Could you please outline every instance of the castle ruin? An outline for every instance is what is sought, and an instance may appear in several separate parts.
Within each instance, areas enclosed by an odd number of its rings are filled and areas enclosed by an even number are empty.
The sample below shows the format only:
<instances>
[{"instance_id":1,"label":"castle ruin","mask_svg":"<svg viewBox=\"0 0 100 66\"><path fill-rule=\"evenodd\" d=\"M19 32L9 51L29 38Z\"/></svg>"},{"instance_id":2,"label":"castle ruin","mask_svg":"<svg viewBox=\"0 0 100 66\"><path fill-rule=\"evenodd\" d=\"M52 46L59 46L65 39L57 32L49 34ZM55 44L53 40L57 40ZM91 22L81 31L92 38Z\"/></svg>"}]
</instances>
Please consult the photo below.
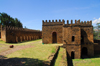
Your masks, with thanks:
<instances>
[{"instance_id":1,"label":"castle ruin","mask_svg":"<svg viewBox=\"0 0 100 66\"><path fill-rule=\"evenodd\" d=\"M59 20L59 21L55 20L55 22L53 19L51 23L50 19L48 23L47 19L45 22L43 19L42 24L42 41L44 44L63 43L65 46L67 50L67 52L71 58L75 58L77 59L82 57L82 55L94 56L94 45L93 34L93 30L92 21L86 21L88 22L84 21L85 22L81 21L81 23L79 19L78 22L76 19L74 24L72 19L70 24L69 25L69 21L68 19L66 23L68 24L65 24L65 20L61 20L63 21Z\"/></svg>"}]
</instances>

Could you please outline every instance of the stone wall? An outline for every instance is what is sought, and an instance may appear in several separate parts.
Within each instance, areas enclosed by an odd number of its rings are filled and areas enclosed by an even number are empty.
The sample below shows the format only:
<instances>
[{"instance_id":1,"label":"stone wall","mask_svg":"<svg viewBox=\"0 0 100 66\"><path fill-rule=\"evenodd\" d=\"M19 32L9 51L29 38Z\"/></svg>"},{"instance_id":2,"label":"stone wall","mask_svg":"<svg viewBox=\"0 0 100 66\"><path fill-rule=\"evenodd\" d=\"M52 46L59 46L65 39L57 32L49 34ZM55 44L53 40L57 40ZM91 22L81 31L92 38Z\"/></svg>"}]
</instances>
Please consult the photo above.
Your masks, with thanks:
<instances>
[{"instance_id":1,"label":"stone wall","mask_svg":"<svg viewBox=\"0 0 100 66\"><path fill-rule=\"evenodd\" d=\"M94 56L94 44L82 44L82 45L81 49L85 47L87 48L87 54L89 57Z\"/></svg>"},{"instance_id":2,"label":"stone wall","mask_svg":"<svg viewBox=\"0 0 100 66\"><path fill-rule=\"evenodd\" d=\"M94 56L94 47L93 34L93 26L82 26L81 29L81 33L84 38L84 43L81 43L82 47L81 48L82 50L85 46L87 48L88 56Z\"/></svg>"},{"instance_id":3,"label":"stone wall","mask_svg":"<svg viewBox=\"0 0 100 66\"><path fill-rule=\"evenodd\" d=\"M81 58L81 45L71 44L68 45L67 43L66 48L67 52L71 58L71 52L74 52L74 58L77 59Z\"/></svg>"},{"instance_id":4,"label":"stone wall","mask_svg":"<svg viewBox=\"0 0 100 66\"><path fill-rule=\"evenodd\" d=\"M42 37L42 32L41 31L28 29L20 28L15 27L5 26L6 27L2 27L1 32L1 40L5 41L6 42L11 42L9 43L14 42L19 42L31 40L41 39Z\"/></svg>"},{"instance_id":5,"label":"stone wall","mask_svg":"<svg viewBox=\"0 0 100 66\"><path fill-rule=\"evenodd\" d=\"M93 26L85 26L87 27L83 26L85 27L81 27L81 33L84 38L84 43L89 44L90 43L94 43L93 38Z\"/></svg>"},{"instance_id":6,"label":"stone wall","mask_svg":"<svg viewBox=\"0 0 100 66\"><path fill-rule=\"evenodd\" d=\"M42 28L42 41L44 44L53 43L53 36L52 38L53 32L56 32L57 36L57 43L62 43L63 39L62 41L63 36L62 35L62 31L64 20L60 21L62 20L57 21L56 19L55 23L53 19L51 23L50 19L48 23L46 19L45 23L43 20L42 23L43 23Z\"/></svg>"},{"instance_id":7,"label":"stone wall","mask_svg":"<svg viewBox=\"0 0 100 66\"><path fill-rule=\"evenodd\" d=\"M82 48L85 48L83 47L87 48L88 56L93 56L94 54L94 47L93 34L93 30L92 21L86 21L88 22L84 21L85 22L81 21L81 23L79 19L78 22L76 19L74 24L72 19L70 24L69 25L69 21L68 19L66 24L64 20L60 21L62 20L57 21L56 19L55 23L53 19L51 23L50 19L48 23L46 19L45 23L43 20L42 23L43 21L42 30L43 30L42 35L42 42L47 44L52 43L54 42L52 42L53 40L52 41L53 37L52 35L54 31L55 32L57 33L57 43L62 43L66 45L67 53L68 51L69 56L71 56L71 52L73 52L75 54L75 58L81 58L82 50Z\"/></svg>"},{"instance_id":8,"label":"stone wall","mask_svg":"<svg viewBox=\"0 0 100 66\"><path fill-rule=\"evenodd\" d=\"M63 28L63 41L64 39L63 44L81 44L81 31L80 27L67 27L67 26ZM74 41L72 41L72 37L74 37Z\"/></svg>"}]
</instances>

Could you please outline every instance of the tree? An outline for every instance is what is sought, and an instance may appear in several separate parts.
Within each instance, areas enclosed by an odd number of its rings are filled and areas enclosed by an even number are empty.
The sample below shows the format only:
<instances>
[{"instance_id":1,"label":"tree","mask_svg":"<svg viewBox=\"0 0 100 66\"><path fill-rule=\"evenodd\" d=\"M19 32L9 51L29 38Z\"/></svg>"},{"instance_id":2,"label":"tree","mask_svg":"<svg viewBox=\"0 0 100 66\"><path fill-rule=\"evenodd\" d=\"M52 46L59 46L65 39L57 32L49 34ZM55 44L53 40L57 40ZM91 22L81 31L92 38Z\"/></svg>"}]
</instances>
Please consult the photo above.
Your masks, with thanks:
<instances>
[{"instance_id":1,"label":"tree","mask_svg":"<svg viewBox=\"0 0 100 66\"><path fill-rule=\"evenodd\" d=\"M97 23L95 27L93 28L98 31L94 31L93 33L94 37L94 39L100 39L100 23Z\"/></svg>"},{"instance_id":2,"label":"tree","mask_svg":"<svg viewBox=\"0 0 100 66\"><path fill-rule=\"evenodd\" d=\"M15 19L9 16L8 14L4 13L0 13L0 17L1 23L0 24L8 26L21 27L23 27L21 22L16 18Z\"/></svg>"},{"instance_id":3,"label":"tree","mask_svg":"<svg viewBox=\"0 0 100 66\"><path fill-rule=\"evenodd\" d=\"M93 27L93 33L94 39L98 39L97 38L98 33L95 31L95 27Z\"/></svg>"},{"instance_id":4,"label":"tree","mask_svg":"<svg viewBox=\"0 0 100 66\"><path fill-rule=\"evenodd\" d=\"M26 28L28 27L24 26L25 29L28 29Z\"/></svg>"}]
</instances>

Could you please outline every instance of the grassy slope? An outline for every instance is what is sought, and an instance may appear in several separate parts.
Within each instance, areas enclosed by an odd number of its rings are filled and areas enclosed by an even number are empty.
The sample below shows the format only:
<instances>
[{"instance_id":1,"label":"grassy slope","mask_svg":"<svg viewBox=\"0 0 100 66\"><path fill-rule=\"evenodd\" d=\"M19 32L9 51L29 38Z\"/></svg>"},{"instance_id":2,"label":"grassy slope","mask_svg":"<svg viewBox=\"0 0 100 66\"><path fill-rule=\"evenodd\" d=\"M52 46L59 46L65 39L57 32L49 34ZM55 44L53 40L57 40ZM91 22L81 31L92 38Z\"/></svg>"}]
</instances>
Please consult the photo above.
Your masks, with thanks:
<instances>
[{"instance_id":1,"label":"grassy slope","mask_svg":"<svg viewBox=\"0 0 100 66\"><path fill-rule=\"evenodd\" d=\"M0 39L0 44L9 45L25 45L35 42L42 40L43 39L33 40L24 42L20 43L22 42L16 43L6 43Z\"/></svg>"},{"instance_id":2,"label":"grassy slope","mask_svg":"<svg viewBox=\"0 0 100 66\"><path fill-rule=\"evenodd\" d=\"M81 59L74 59L73 62L74 66L100 66L100 57L98 58L93 58Z\"/></svg>"},{"instance_id":3,"label":"grassy slope","mask_svg":"<svg viewBox=\"0 0 100 66\"><path fill-rule=\"evenodd\" d=\"M65 52L64 48L60 48L57 59L56 60L55 65L53 66L67 66L66 55L66 50Z\"/></svg>"},{"instance_id":4,"label":"grassy slope","mask_svg":"<svg viewBox=\"0 0 100 66\"><path fill-rule=\"evenodd\" d=\"M35 41L30 41L29 44L33 45L35 47L31 48L27 48L22 50L19 50L6 56L8 58L22 58L20 59L25 58L27 58L27 60L25 60L25 64L31 64L29 65L33 64L33 62L37 63L38 64L37 62L39 61L36 62L35 60L27 61L31 59L29 58L33 59L36 59L44 61L46 61L51 54L53 51L54 53L54 48L56 48L56 46L60 45L58 44L42 44L41 40L37 40ZM23 43L22 45L27 45L28 44L26 41L25 44Z\"/></svg>"},{"instance_id":5,"label":"grassy slope","mask_svg":"<svg viewBox=\"0 0 100 66\"><path fill-rule=\"evenodd\" d=\"M22 45L26 45L34 43L37 43L37 41L41 41L41 39L30 41L19 43L6 43L0 39L0 52L8 50L10 45L18 46Z\"/></svg>"}]
</instances>

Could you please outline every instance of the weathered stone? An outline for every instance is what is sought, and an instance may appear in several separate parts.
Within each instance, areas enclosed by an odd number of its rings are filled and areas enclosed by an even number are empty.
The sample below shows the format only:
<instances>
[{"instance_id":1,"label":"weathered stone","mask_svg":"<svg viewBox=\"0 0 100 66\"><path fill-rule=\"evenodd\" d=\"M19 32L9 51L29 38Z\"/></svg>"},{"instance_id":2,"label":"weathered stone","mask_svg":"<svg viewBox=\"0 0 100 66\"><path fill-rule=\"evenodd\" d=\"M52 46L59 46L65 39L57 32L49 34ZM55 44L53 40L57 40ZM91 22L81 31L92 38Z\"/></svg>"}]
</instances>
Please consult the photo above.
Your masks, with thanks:
<instances>
[{"instance_id":1,"label":"weathered stone","mask_svg":"<svg viewBox=\"0 0 100 66\"><path fill-rule=\"evenodd\" d=\"M62 43L66 45L66 48L69 55L71 58L71 54L73 51L74 55L74 58L81 58L81 54L83 50L84 46L86 48L88 53L87 54L88 56L92 56L94 55L94 51L93 42L94 44L93 37L93 32L90 32L94 29L93 28L92 24L90 24L89 20L87 24L86 21L85 21L81 23L79 19L76 23L76 19L75 22L75 24L72 23L72 19L71 22L71 23L70 25L67 19L67 24L64 24L64 20L61 22L49 22L51 23L44 22L42 26L42 37L43 35L42 41L44 44L55 43ZM88 44L91 43L93 44ZM47 30L49 31L46 31Z\"/></svg>"}]
</instances>

